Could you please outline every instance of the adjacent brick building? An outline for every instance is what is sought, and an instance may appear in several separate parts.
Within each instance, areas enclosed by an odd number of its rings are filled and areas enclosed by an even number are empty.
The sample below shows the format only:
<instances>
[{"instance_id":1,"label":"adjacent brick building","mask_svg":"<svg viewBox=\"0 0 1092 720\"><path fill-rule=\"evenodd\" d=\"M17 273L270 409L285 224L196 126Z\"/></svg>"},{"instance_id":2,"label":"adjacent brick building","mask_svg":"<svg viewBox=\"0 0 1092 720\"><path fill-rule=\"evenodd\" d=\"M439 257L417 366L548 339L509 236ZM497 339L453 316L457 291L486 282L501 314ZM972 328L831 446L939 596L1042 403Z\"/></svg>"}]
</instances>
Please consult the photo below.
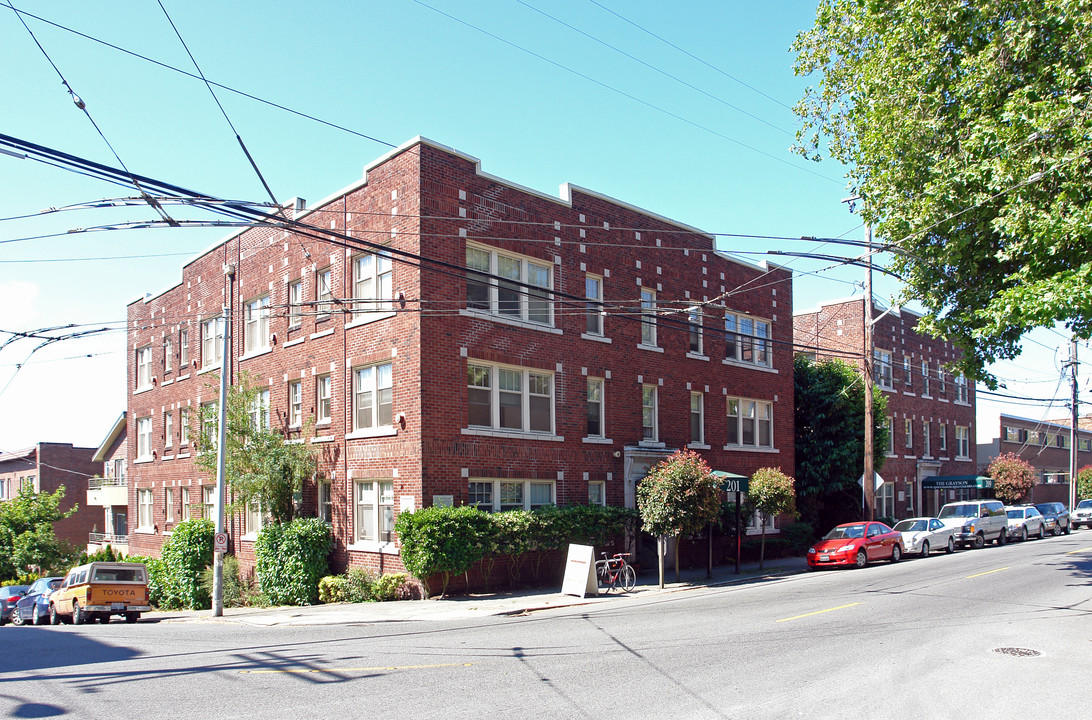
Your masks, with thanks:
<instances>
[{"instance_id":1,"label":"adjacent brick building","mask_svg":"<svg viewBox=\"0 0 1092 720\"><path fill-rule=\"evenodd\" d=\"M184 266L180 284L129 304L129 548L134 553L155 555L176 522L211 507L212 480L197 470L189 437L202 405L216 400L221 331L216 320L227 303L234 305L231 360L264 388L255 413L295 436L313 419L321 472L302 494L300 511L329 520L336 540L334 564L400 569L392 520L400 512L427 506L473 504L492 510L592 502L634 506L634 486L652 464L684 445L698 450L714 468L746 475L765 465L793 469L792 276L785 268L749 265L716 252L712 235L593 192L567 185L556 198L481 172L477 159L419 138L368 165L362 180L309 208L295 202L295 220L345 237L335 241L278 228L252 228L229 237ZM246 561L261 516L231 519L233 549ZM384 245L378 253L360 241Z\"/></svg>"},{"instance_id":2,"label":"adjacent brick building","mask_svg":"<svg viewBox=\"0 0 1092 720\"><path fill-rule=\"evenodd\" d=\"M16 496L22 486L31 486L36 493L52 493L63 487L65 492L59 508L65 512L78 505L75 514L54 524L55 536L79 548L85 547L90 533L101 523L101 515L85 503L89 478L97 474L101 466L93 462L94 448L80 448L67 443L41 442L24 450L0 454L0 502L5 502Z\"/></svg>"},{"instance_id":3,"label":"adjacent brick building","mask_svg":"<svg viewBox=\"0 0 1092 720\"><path fill-rule=\"evenodd\" d=\"M875 454L886 456L881 474L885 482L876 496L876 516L900 518L921 514L933 515L944 502L976 492L957 490L922 490L921 480L935 476L975 475L977 468L974 438L975 400L974 386L961 375L952 375L944 367L960 357L960 351L951 344L916 332L920 316L904 308L883 309L873 305L874 382L886 394L889 437L887 448L876 447ZM864 344L864 298L854 298L823 303L818 309L794 314L794 336L797 347L820 359L836 356L860 367Z\"/></svg>"},{"instance_id":4,"label":"adjacent brick building","mask_svg":"<svg viewBox=\"0 0 1092 720\"><path fill-rule=\"evenodd\" d=\"M979 472L985 474L990 462L999 455L1005 453L1014 453L1032 465L1038 476L1038 484L1033 488L1030 500L1034 502L1060 502L1069 503L1069 483L1071 456L1071 421L1067 419L1049 421L1031 419L1002 413L999 417L998 435L988 444L979 445L978 454L980 461ZM1092 431L1087 424L1088 418L1079 418L1077 440L1078 444L1077 469L1092 464Z\"/></svg>"}]
</instances>

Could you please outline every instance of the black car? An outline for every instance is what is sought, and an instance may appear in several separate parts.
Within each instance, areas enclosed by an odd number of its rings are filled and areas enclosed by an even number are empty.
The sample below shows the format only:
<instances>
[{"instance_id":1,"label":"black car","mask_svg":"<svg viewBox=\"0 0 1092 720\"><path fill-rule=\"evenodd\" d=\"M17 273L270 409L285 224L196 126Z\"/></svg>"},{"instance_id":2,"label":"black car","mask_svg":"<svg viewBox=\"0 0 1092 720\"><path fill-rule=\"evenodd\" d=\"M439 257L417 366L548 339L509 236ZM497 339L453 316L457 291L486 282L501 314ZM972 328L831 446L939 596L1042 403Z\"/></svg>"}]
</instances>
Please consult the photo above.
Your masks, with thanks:
<instances>
[{"instance_id":1,"label":"black car","mask_svg":"<svg viewBox=\"0 0 1092 720\"><path fill-rule=\"evenodd\" d=\"M30 587L26 585L11 585L0 588L0 626L8 622L15 607L18 601Z\"/></svg>"},{"instance_id":2,"label":"black car","mask_svg":"<svg viewBox=\"0 0 1092 720\"><path fill-rule=\"evenodd\" d=\"M1064 533L1068 535L1071 531L1070 513L1062 502L1049 502L1037 504L1035 506L1047 521L1048 527L1053 527L1053 534L1056 535Z\"/></svg>"}]
</instances>

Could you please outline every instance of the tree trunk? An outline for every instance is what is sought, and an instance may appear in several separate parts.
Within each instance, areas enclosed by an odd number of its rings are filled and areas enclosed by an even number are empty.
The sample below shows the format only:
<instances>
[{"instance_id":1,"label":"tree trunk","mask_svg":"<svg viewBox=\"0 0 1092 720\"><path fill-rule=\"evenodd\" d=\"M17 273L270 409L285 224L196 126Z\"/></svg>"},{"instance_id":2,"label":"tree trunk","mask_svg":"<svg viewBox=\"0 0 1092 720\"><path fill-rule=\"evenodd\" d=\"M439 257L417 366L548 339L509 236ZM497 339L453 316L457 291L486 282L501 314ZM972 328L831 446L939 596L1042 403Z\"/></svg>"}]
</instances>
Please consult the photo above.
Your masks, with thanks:
<instances>
[{"instance_id":1,"label":"tree trunk","mask_svg":"<svg viewBox=\"0 0 1092 720\"><path fill-rule=\"evenodd\" d=\"M665 572L664 562L665 548L665 537L661 535L657 539L658 568L659 578L659 588L662 589L665 587L665 582L664 578Z\"/></svg>"},{"instance_id":2,"label":"tree trunk","mask_svg":"<svg viewBox=\"0 0 1092 720\"><path fill-rule=\"evenodd\" d=\"M764 566L764 555L765 533L766 535L765 524L766 516L764 512L759 512L758 515L761 525L760 559L759 570L762 570Z\"/></svg>"},{"instance_id":3,"label":"tree trunk","mask_svg":"<svg viewBox=\"0 0 1092 720\"><path fill-rule=\"evenodd\" d=\"M674 560L676 583L680 582L679 552L679 550L681 543L681 535L676 535L676 543L674 551Z\"/></svg>"}]
</instances>

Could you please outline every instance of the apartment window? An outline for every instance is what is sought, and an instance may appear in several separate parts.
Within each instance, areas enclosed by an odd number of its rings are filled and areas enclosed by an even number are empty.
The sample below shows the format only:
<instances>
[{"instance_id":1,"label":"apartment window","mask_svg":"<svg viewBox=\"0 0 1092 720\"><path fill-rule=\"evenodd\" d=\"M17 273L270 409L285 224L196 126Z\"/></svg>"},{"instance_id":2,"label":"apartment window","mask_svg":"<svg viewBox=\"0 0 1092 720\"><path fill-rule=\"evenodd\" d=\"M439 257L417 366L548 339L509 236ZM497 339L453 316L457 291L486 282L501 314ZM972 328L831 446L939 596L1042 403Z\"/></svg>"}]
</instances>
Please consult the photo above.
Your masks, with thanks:
<instances>
[{"instance_id":1,"label":"apartment window","mask_svg":"<svg viewBox=\"0 0 1092 720\"><path fill-rule=\"evenodd\" d=\"M190 491L188 487L183 487L181 490L181 519L184 521L190 519L191 515L190 500Z\"/></svg>"},{"instance_id":2,"label":"apartment window","mask_svg":"<svg viewBox=\"0 0 1092 720\"><path fill-rule=\"evenodd\" d=\"M138 495L138 521L139 529L145 531L150 531L154 528L153 505L153 489L141 489L137 491Z\"/></svg>"},{"instance_id":3,"label":"apartment window","mask_svg":"<svg viewBox=\"0 0 1092 720\"><path fill-rule=\"evenodd\" d=\"M640 344L647 346L654 347L657 343L656 294L654 290L646 288L641 288L640 292L641 304L641 333Z\"/></svg>"},{"instance_id":4,"label":"apartment window","mask_svg":"<svg viewBox=\"0 0 1092 720\"><path fill-rule=\"evenodd\" d=\"M658 438L657 387L650 385L642 385L642 440L649 442L658 442Z\"/></svg>"},{"instance_id":5,"label":"apartment window","mask_svg":"<svg viewBox=\"0 0 1092 720\"><path fill-rule=\"evenodd\" d=\"M1012 426L1005 426L1003 430L1004 432L1004 440L1007 442L1022 442L1022 434L1020 428Z\"/></svg>"},{"instance_id":6,"label":"apartment window","mask_svg":"<svg viewBox=\"0 0 1092 720\"><path fill-rule=\"evenodd\" d=\"M909 449L913 449L913 429L912 420L907 417L904 421L905 448Z\"/></svg>"},{"instance_id":7,"label":"apartment window","mask_svg":"<svg viewBox=\"0 0 1092 720\"><path fill-rule=\"evenodd\" d=\"M354 369L354 399L353 426L354 430L363 430L392 426L392 363L377 365Z\"/></svg>"},{"instance_id":8,"label":"apartment window","mask_svg":"<svg viewBox=\"0 0 1092 720\"><path fill-rule=\"evenodd\" d=\"M317 511L318 517L328 524L332 522L332 484L329 482L320 482L317 483Z\"/></svg>"},{"instance_id":9,"label":"apartment window","mask_svg":"<svg viewBox=\"0 0 1092 720\"><path fill-rule=\"evenodd\" d=\"M202 368L209 368L220 364L223 341L223 325L222 318L211 318L202 322L201 327Z\"/></svg>"},{"instance_id":10,"label":"apartment window","mask_svg":"<svg viewBox=\"0 0 1092 720\"><path fill-rule=\"evenodd\" d=\"M930 396L930 367L928 361L923 361L921 366L922 378L922 396Z\"/></svg>"},{"instance_id":11,"label":"apartment window","mask_svg":"<svg viewBox=\"0 0 1092 720\"><path fill-rule=\"evenodd\" d=\"M588 501L589 505L606 506L605 489L605 482L601 481L590 481L588 487Z\"/></svg>"},{"instance_id":12,"label":"apartment window","mask_svg":"<svg viewBox=\"0 0 1092 720\"><path fill-rule=\"evenodd\" d=\"M503 479L505 480L473 479L468 484L468 504L475 506L484 511L495 512L510 510L532 510L549 505L555 504L554 496L555 488L554 482L550 481Z\"/></svg>"},{"instance_id":13,"label":"apartment window","mask_svg":"<svg viewBox=\"0 0 1092 720\"><path fill-rule=\"evenodd\" d=\"M328 267L317 271L316 276L316 306L317 312L321 315L327 315L331 310L333 295L332 269Z\"/></svg>"},{"instance_id":14,"label":"apartment window","mask_svg":"<svg viewBox=\"0 0 1092 720\"><path fill-rule=\"evenodd\" d=\"M924 457L931 457L931 424L928 422L923 422L922 426L923 454Z\"/></svg>"},{"instance_id":15,"label":"apartment window","mask_svg":"<svg viewBox=\"0 0 1092 720\"><path fill-rule=\"evenodd\" d=\"M957 458L969 458L969 428L964 426L956 426L955 435L957 446Z\"/></svg>"},{"instance_id":16,"label":"apartment window","mask_svg":"<svg viewBox=\"0 0 1092 720\"><path fill-rule=\"evenodd\" d=\"M256 502L251 502L247 507L245 515L245 534L251 536L255 536L260 532L266 521L266 514L264 513L260 504Z\"/></svg>"},{"instance_id":17,"label":"apartment window","mask_svg":"<svg viewBox=\"0 0 1092 720\"><path fill-rule=\"evenodd\" d=\"M766 367L770 366L772 358L769 345L770 331L769 322L744 315L732 313L725 313L726 360L748 363Z\"/></svg>"},{"instance_id":18,"label":"apartment window","mask_svg":"<svg viewBox=\"0 0 1092 720\"><path fill-rule=\"evenodd\" d=\"M362 542L389 542L393 541L394 522L393 499L393 481L382 481L368 480L355 482L355 542Z\"/></svg>"},{"instance_id":19,"label":"apartment window","mask_svg":"<svg viewBox=\"0 0 1092 720\"><path fill-rule=\"evenodd\" d=\"M303 283L302 278L289 283L287 289L289 312L289 328L293 328L301 326L303 313Z\"/></svg>"},{"instance_id":20,"label":"apartment window","mask_svg":"<svg viewBox=\"0 0 1092 720\"><path fill-rule=\"evenodd\" d=\"M1092 438L1078 438L1078 450L1082 452L1088 452L1092 451Z\"/></svg>"},{"instance_id":21,"label":"apartment window","mask_svg":"<svg viewBox=\"0 0 1092 720\"><path fill-rule=\"evenodd\" d=\"M875 492L875 518L888 517L895 517L895 502L894 484L890 482L884 482Z\"/></svg>"},{"instance_id":22,"label":"apartment window","mask_svg":"<svg viewBox=\"0 0 1092 720\"><path fill-rule=\"evenodd\" d=\"M703 316L699 311L695 310L688 315L688 353L696 355L703 355Z\"/></svg>"},{"instance_id":23,"label":"apartment window","mask_svg":"<svg viewBox=\"0 0 1092 720\"><path fill-rule=\"evenodd\" d=\"M190 429L189 425L190 421L190 415L189 408L182 407L179 411L180 433L180 446L189 444L189 433Z\"/></svg>"},{"instance_id":24,"label":"apartment window","mask_svg":"<svg viewBox=\"0 0 1092 720\"><path fill-rule=\"evenodd\" d=\"M483 311L492 314L543 325L552 325L552 266L527 257L503 253L492 249L469 245L466 249L467 281L467 309ZM481 273L496 276L496 281Z\"/></svg>"},{"instance_id":25,"label":"apartment window","mask_svg":"<svg viewBox=\"0 0 1092 720\"><path fill-rule=\"evenodd\" d=\"M1071 437L1067 434L1059 434L1058 437L1058 445L1059 447L1067 449L1071 447Z\"/></svg>"},{"instance_id":26,"label":"apartment window","mask_svg":"<svg viewBox=\"0 0 1092 720\"><path fill-rule=\"evenodd\" d=\"M170 523L175 522L174 489L172 488L165 488L164 497L165 522Z\"/></svg>"},{"instance_id":27,"label":"apartment window","mask_svg":"<svg viewBox=\"0 0 1092 720\"><path fill-rule=\"evenodd\" d=\"M317 376L316 383L316 424L322 424L331 422L332 379L330 374L325 374Z\"/></svg>"},{"instance_id":28,"label":"apartment window","mask_svg":"<svg viewBox=\"0 0 1092 720\"><path fill-rule=\"evenodd\" d=\"M553 433L554 424L553 375L532 370L495 365L485 365L470 363L468 367L468 426L537 433Z\"/></svg>"},{"instance_id":29,"label":"apartment window","mask_svg":"<svg viewBox=\"0 0 1092 720\"><path fill-rule=\"evenodd\" d=\"M946 394L946 380L945 371L943 366L939 366L937 370L937 382L939 389L939 394Z\"/></svg>"},{"instance_id":30,"label":"apartment window","mask_svg":"<svg viewBox=\"0 0 1092 720\"><path fill-rule=\"evenodd\" d=\"M587 420L586 437L605 437L604 416L604 380L600 378L587 378Z\"/></svg>"},{"instance_id":31,"label":"apartment window","mask_svg":"<svg viewBox=\"0 0 1092 720\"><path fill-rule=\"evenodd\" d=\"M137 458L141 460L146 460L151 459L152 451L152 417L137 418Z\"/></svg>"},{"instance_id":32,"label":"apartment window","mask_svg":"<svg viewBox=\"0 0 1092 720\"><path fill-rule=\"evenodd\" d=\"M1043 434L1038 431L1033 430L1031 431L1027 431L1026 438L1026 443L1031 446L1040 446L1043 442Z\"/></svg>"},{"instance_id":33,"label":"apartment window","mask_svg":"<svg viewBox=\"0 0 1092 720\"><path fill-rule=\"evenodd\" d=\"M912 361L910 356L904 356L903 364L904 374L904 381L907 386L912 385Z\"/></svg>"},{"instance_id":34,"label":"apartment window","mask_svg":"<svg viewBox=\"0 0 1092 720\"><path fill-rule=\"evenodd\" d=\"M214 449L218 441L218 402L209 402L201 405L200 412L200 431L207 445Z\"/></svg>"},{"instance_id":35,"label":"apartment window","mask_svg":"<svg viewBox=\"0 0 1092 720\"><path fill-rule=\"evenodd\" d=\"M188 331L188 329L184 328L179 330L179 372L184 372L189 364Z\"/></svg>"},{"instance_id":36,"label":"apartment window","mask_svg":"<svg viewBox=\"0 0 1092 720\"><path fill-rule=\"evenodd\" d=\"M269 330L269 317L270 299L269 295L264 295L245 304L244 318L245 322L244 327L244 352L249 353L268 349L270 337Z\"/></svg>"},{"instance_id":37,"label":"apartment window","mask_svg":"<svg viewBox=\"0 0 1092 720\"><path fill-rule=\"evenodd\" d=\"M894 447L893 418L890 416L884 418L884 426L887 432L886 454L892 456L895 454Z\"/></svg>"},{"instance_id":38,"label":"apartment window","mask_svg":"<svg viewBox=\"0 0 1092 720\"><path fill-rule=\"evenodd\" d=\"M152 375L151 370L152 350L150 346L137 349L135 354L136 364L136 390L149 389L152 384Z\"/></svg>"},{"instance_id":39,"label":"apartment window","mask_svg":"<svg viewBox=\"0 0 1092 720\"><path fill-rule=\"evenodd\" d=\"M256 391L248 406L248 413L252 428L256 431L265 430L269 428L269 418L270 390L267 388Z\"/></svg>"},{"instance_id":40,"label":"apartment window","mask_svg":"<svg viewBox=\"0 0 1092 720\"><path fill-rule=\"evenodd\" d=\"M704 445L704 423L703 394L699 392L692 392L690 395L690 421L691 443L699 445Z\"/></svg>"},{"instance_id":41,"label":"apartment window","mask_svg":"<svg viewBox=\"0 0 1092 720\"><path fill-rule=\"evenodd\" d=\"M215 487L210 485L208 486L202 486L202 517L209 519L215 519Z\"/></svg>"},{"instance_id":42,"label":"apartment window","mask_svg":"<svg viewBox=\"0 0 1092 720\"><path fill-rule=\"evenodd\" d=\"M954 377L954 383L956 390L956 401L965 403L969 402L968 382L966 376L960 374Z\"/></svg>"},{"instance_id":43,"label":"apartment window","mask_svg":"<svg viewBox=\"0 0 1092 720\"><path fill-rule=\"evenodd\" d=\"M163 415L163 434L164 432L163 443L164 447L168 448L172 447L173 441L173 414L169 411L165 411Z\"/></svg>"},{"instance_id":44,"label":"apartment window","mask_svg":"<svg viewBox=\"0 0 1092 720\"><path fill-rule=\"evenodd\" d=\"M290 427L300 427L302 423L302 380L297 380L288 382L288 419Z\"/></svg>"},{"instance_id":45,"label":"apartment window","mask_svg":"<svg viewBox=\"0 0 1092 720\"><path fill-rule=\"evenodd\" d=\"M939 427L939 449L942 453L947 451L946 431L947 425L942 423Z\"/></svg>"},{"instance_id":46,"label":"apartment window","mask_svg":"<svg viewBox=\"0 0 1092 720\"><path fill-rule=\"evenodd\" d=\"M888 390L893 389L892 366L892 355L889 351L878 349L874 349L873 362L874 360L874 376L878 385L883 388Z\"/></svg>"},{"instance_id":47,"label":"apartment window","mask_svg":"<svg viewBox=\"0 0 1092 720\"><path fill-rule=\"evenodd\" d=\"M743 398L728 398L727 413L727 422L728 428L727 445L738 446L772 448L772 403Z\"/></svg>"},{"instance_id":48,"label":"apartment window","mask_svg":"<svg viewBox=\"0 0 1092 720\"><path fill-rule=\"evenodd\" d=\"M586 313L586 332L590 335L600 336L604 335L603 324L603 280L598 276L588 274L585 279Z\"/></svg>"},{"instance_id":49,"label":"apartment window","mask_svg":"<svg viewBox=\"0 0 1092 720\"><path fill-rule=\"evenodd\" d=\"M370 312L393 310L392 261L389 251L380 251L376 253L367 253L356 256L353 261L353 276L354 318L363 317Z\"/></svg>"},{"instance_id":50,"label":"apartment window","mask_svg":"<svg viewBox=\"0 0 1092 720\"><path fill-rule=\"evenodd\" d=\"M163 352L163 357L164 373L168 373L173 371L173 339L168 337L164 339Z\"/></svg>"}]
</instances>

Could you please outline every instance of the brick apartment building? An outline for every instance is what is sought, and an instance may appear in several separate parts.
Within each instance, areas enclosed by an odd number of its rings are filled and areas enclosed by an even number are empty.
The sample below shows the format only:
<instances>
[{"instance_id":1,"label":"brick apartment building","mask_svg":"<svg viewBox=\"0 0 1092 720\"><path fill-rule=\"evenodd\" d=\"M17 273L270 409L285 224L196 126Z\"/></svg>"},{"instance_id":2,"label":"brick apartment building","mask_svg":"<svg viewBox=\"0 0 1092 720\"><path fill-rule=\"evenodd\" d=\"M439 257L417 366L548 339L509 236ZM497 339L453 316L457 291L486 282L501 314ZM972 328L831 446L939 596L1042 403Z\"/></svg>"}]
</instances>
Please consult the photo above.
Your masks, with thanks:
<instances>
[{"instance_id":1,"label":"brick apartment building","mask_svg":"<svg viewBox=\"0 0 1092 720\"><path fill-rule=\"evenodd\" d=\"M89 478L97 474L101 466L93 463L94 448L75 447L68 443L40 442L28 449L0 454L0 503L16 497L23 486L32 486L35 492L53 493L63 486L65 493L59 509L67 511L78 505L77 511L69 517L54 524L55 536L79 548L86 546L89 535L101 521L101 515L85 503Z\"/></svg>"},{"instance_id":2,"label":"brick apartment building","mask_svg":"<svg viewBox=\"0 0 1092 720\"><path fill-rule=\"evenodd\" d=\"M222 331L216 319L229 299L234 306L231 360L264 387L255 413L294 435L312 419L321 471L302 493L301 511L330 521L336 543L332 563L384 570L400 569L392 521L398 513L426 506L475 504L489 511L591 502L633 506L635 482L657 461L684 445L700 451L713 468L748 475L763 465L793 469L792 275L784 268L746 264L716 252L712 235L584 189L566 185L556 198L481 172L477 159L419 138L368 165L362 180L307 209L297 200L294 219L347 238L331 241L277 228L252 228L230 236L184 266L179 284L128 305L130 552L155 555L176 522L212 507L212 479L198 471L189 439L202 404L216 401ZM246 563L263 517L257 511L229 521L234 550ZM359 244L363 239L390 248L376 253Z\"/></svg>"},{"instance_id":3,"label":"brick apartment building","mask_svg":"<svg viewBox=\"0 0 1092 720\"><path fill-rule=\"evenodd\" d=\"M1034 502L1069 502L1069 486L1071 443L1071 425L1068 419L1048 421L1030 419L1012 415L1000 414L998 434L990 443L978 445L979 472L984 474L990 462L999 455L1005 453L1014 453L1035 467L1039 483L1033 488L1030 500ZM1092 463L1092 430L1086 426L1087 417L1078 421L1077 448L1077 469Z\"/></svg>"},{"instance_id":4,"label":"brick apartment building","mask_svg":"<svg viewBox=\"0 0 1092 720\"><path fill-rule=\"evenodd\" d=\"M873 305L874 381L887 398L888 447L875 449L876 454L886 455L881 475L884 481L876 496L876 517L904 518L919 514L933 515L948 500L974 496L974 490L923 490L921 480L936 476L975 475L977 468L974 438L975 396L973 384L960 375L951 375L944 367L961 356L951 343L920 334L915 330L920 316L904 308L887 310ZM794 338L798 349L805 348L817 358L840 357L859 366L864 346L864 298L853 298L822 303L818 309L794 315Z\"/></svg>"}]
</instances>

